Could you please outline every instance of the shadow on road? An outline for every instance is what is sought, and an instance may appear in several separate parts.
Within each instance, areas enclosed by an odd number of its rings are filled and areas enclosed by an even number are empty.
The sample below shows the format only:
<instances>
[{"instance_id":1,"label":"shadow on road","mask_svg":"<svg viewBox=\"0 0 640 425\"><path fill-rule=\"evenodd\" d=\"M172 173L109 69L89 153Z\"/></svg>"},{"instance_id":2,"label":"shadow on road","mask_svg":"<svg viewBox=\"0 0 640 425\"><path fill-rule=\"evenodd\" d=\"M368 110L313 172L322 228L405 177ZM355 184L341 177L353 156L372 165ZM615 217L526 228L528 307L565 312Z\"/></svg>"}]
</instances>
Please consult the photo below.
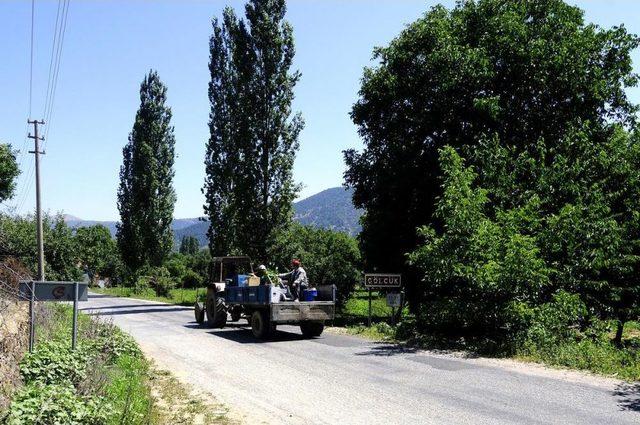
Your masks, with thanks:
<instances>
[{"instance_id":1,"label":"shadow on road","mask_svg":"<svg viewBox=\"0 0 640 425\"><path fill-rule=\"evenodd\" d=\"M132 304L124 305L110 306L96 307L86 308L86 310L91 310L112 309L132 308L139 307L168 307L168 305L159 303L154 304L150 304L146 303L148 304Z\"/></svg>"},{"instance_id":2,"label":"shadow on road","mask_svg":"<svg viewBox=\"0 0 640 425\"><path fill-rule=\"evenodd\" d=\"M126 309L114 311L96 311L95 312L96 308L88 307L79 310L84 312L89 315L96 316L126 315L135 314L155 313L172 312L178 311L193 310L192 308L188 307L150 308L152 309L144 308L146 309L132 309L126 310ZM143 306L147 308L147 305Z\"/></svg>"},{"instance_id":3,"label":"shadow on road","mask_svg":"<svg viewBox=\"0 0 640 425\"><path fill-rule=\"evenodd\" d=\"M206 323L202 324L198 324L198 323L194 321L183 325L183 327L193 329L208 329L208 327ZM225 329L230 328L245 329L249 327L249 325L248 324L236 323L228 323L225 325Z\"/></svg>"},{"instance_id":4,"label":"shadow on road","mask_svg":"<svg viewBox=\"0 0 640 425\"><path fill-rule=\"evenodd\" d=\"M394 344L386 344L382 345L377 345L370 347L370 349L366 351L355 353L356 355L361 356L379 356L386 357L403 354L412 354L417 352L419 348L410 347Z\"/></svg>"},{"instance_id":5,"label":"shadow on road","mask_svg":"<svg viewBox=\"0 0 640 425\"><path fill-rule=\"evenodd\" d=\"M286 342L303 340L307 339L303 335L287 332L277 330L268 340L261 340L254 337L250 329L248 329L243 325L238 325L238 328L232 329L218 329L209 331L208 333L216 337L222 338L242 344L254 344L271 343Z\"/></svg>"},{"instance_id":6,"label":"shadow on road","mask_svg":"<svg viewBox=\"0 0 640 425\"><path fill-rule=\"evenodd\" d=\"M640 383L620 383L616 388L612 394L617 398L617 403L621 410L628 410L633 411L640 412Z\"/></svg>"}]
</instances>

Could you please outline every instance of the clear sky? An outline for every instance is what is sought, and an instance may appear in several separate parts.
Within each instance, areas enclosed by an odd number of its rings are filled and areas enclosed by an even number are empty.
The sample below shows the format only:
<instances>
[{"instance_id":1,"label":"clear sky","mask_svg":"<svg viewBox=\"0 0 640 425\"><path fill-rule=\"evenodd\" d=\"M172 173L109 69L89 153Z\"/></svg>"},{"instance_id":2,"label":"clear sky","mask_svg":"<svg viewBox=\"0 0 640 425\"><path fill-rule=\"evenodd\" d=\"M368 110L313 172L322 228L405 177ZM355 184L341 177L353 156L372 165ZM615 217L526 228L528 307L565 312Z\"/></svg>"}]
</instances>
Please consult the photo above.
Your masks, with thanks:
<instances>
[{"instance_id":1,"label":"clear sky","mask_svg":"<svg viewBox=\"0 0 640 425\"><path fill-rule=\"evenodd\" d=\"M176 138L175 186L178 198L174 215L179 218L201 216L204 198L201 193L204 175L203 157L208 133L208 41L211 30L210 22L228 3L242 14L242 1L95 1L71 0L54 108L42 163L43 208L55 212L61 211L86 219L117 220L116 194L122 147L126 143L139 102L139 83L150 68L156 69L168 87L168 104L172 107ZM389 0L289 0L287 19L293 24L297 51L295 65L302 73L302 79L296 88L295 109L301 111L306 122L294 171L295 179L305 185L300 197L305 197L327 188L341 185L344 167L341 151L350 147L361 147L361 142L348 114L356 99L363 67L369 65L373 47L386 44L408 24L417 18L437 1ZM24 151L19 156L22 170L16 198L7 202L4 208L15 206L19 213L34 211L34 183L28 183L34 156L26 153L33 145L25 145L26 123L28 113L31 1L0 1L0 140ZM32 117L40 119L44 108L48 71L58 1L37 0L35 7L34 60ZM640 34L640 2L633 0L571 1L584 9L588 20L607 27L623 23L633 33ZM640 90L635 89L629 94L636 103L640 103ZM634 68L640 70L640 51L634 53Z\"/></svg>"}]
</instances>

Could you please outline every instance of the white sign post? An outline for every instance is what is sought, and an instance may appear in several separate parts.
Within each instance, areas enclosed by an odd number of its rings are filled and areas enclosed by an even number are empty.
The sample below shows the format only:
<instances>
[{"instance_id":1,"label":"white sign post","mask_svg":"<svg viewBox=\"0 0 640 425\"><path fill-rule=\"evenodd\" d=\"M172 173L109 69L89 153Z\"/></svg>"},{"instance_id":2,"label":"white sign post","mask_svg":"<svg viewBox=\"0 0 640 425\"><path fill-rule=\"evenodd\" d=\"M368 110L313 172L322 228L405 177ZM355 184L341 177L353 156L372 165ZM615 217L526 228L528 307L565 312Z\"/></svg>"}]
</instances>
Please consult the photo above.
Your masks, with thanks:
<instances>
[{"instance_id":1,"label":"white sign post","mask_svg":"<svg viewBox=\"0 0 640 425\"><path fill-rule=\"evenodd\" d=\"M73 302L73 321L72 344L72 349L76 349L77 328L78 301L88 301L88 287L87 283L81 282L70 282L64 281L60 282L54 281L20 281L19 292L20 299L29 300L30 304L30 310L29 351L32 352L35 338L35 314L34 303L36 300L41 301L64 301Z\"/></svg>"},{"instance_id":2,"label":"white sign post","mask_svg":"<svg viewBox=\"0 0 640 425\"><path fill-rule=\"evenodd\" d=\"M364 286L368 288L369 298L369 307L368 326L370 327L372 323L372 289L397 288L401 286L401 274L370 273L364 274Z\"/></svg>"}]
</instances>

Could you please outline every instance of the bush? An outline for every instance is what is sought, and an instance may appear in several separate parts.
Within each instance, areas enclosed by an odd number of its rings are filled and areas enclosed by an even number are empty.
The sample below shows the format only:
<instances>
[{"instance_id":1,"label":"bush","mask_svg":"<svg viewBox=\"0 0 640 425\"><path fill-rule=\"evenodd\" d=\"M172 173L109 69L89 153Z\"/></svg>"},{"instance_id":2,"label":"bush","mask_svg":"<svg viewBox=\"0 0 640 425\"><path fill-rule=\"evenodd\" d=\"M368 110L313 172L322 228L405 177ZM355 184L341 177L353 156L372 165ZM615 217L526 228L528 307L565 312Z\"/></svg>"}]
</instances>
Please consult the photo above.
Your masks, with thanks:
<instances>
[{"instance_id":1,"label":"bush","mask_svg":"<svg viewBox=\"0 0 640 425\"><path fill-rule=\"evenodd\" d=\"M164 267L147 267L142 269L137 273L137 277L135 281L134 288L135 292L141 294L148 292L149 289L153 289L156 295L166 297L170 296L170 291L175 288L175 281L171 277L169 271Z\"/></svg>"},{"instance_id":2,"label":"bush","mask_svg":"<svg viewBox=\"0 0 640 425\"><path fill-rule=\"evenodd\" d=\"M138 358L143 356L135 340L129 335L121 331L112 324L101 324L100 329L94 338L86 342L91 351L99 353L104 356L110 361L115 361L122 356L136 357Z\"/></svg>"},{"instance_id":3,"label":"bush","mask_svg":"<svg viewBox=\"0 0 640 425\"><path fill-rule=\"evenodd\" d=\"M539 294L549 281L549 272L529 231L539 226L539 200L535 197L522 207L497 211L494 216L486 211L489 198L487 191L474 185L477 176L473 169L465 166L461 157L451 148L441 149L441 164L444 174L444 192L438 204L436 215L442 221L444 232L438 233L434 227L424 226L418 230L424 241L409 257L411 263L422 273L422 299L427 300L419 306L417 313L418 323L423 330L436 330L441 332L466 334L487 337L499 343L509 340L513 335L513 329L522 324L520 318L513 312L536 301ZM514 307L513 300L518 300L518 305Z\"/></svg>"},{"instance_id":4,"label":"bush","mask_svg":"<svg viewBox=\"0 0 640 425\"><path fill-rule=\"evenodd\" d=\"M57 304L49 316L52 323L39 334L48 338L36 345L33 353L26 355L21 363L20 373L26 385L15 397L10 407L6 421L10 424L62 424L149 423L139 419L147 416L152 400L146 387L148 366L133 338L113 325L88 316L80 316L78 348L72 351L68 340L71 309ZM130 390L123 394L117 390L126 384Z\"/></svg>"},{"instance_id":5,"label":"bush","mask_svg":"<svg viewBox=\"0 0 640 425\"><path fill-rule=\"evenodd\" d=\"M173 279L169 277L158 276L156 277L152 277L151 284L155 289L157 295L163 297L170 297L170 291L176 287L175 283Z\"/></svg>"},{"instance_id":6,"label":"bush","mask_svg":"<svg viewBox=\"0 0 640 425\"><path fill-rule=\"evenodd\" d=\"M11 405L8 417L6 419L6 424L11 425L34 424L54 424L97 425L106 424L112 412L112 406L105 402L104 398L95 396L85 397L77 395L75 389L70 383L46 384L38 380L31 383L21 389L16 395Z\"/></svg>"},{"instance_id":7,"label":"bush","mask_svg":"<svg viewBox=\"0 0 640 425\"><path fill-rule=\"evenodd\" d=\"M535 308L531 317L531 321L526 331L526 340L529 344L533 343L539 347L548 347L565 341L574 340L579 338L581 325L586 322L588 313L585 305L577 294L570 294L564 291L560 291L552 297L554 298L551 302L543 304Z\"/></svg>"},{"instance_id":8,"label":"bush","mask_svg":"<svg viewBox=\"0 0 640 425\"><path fill-rule=\"evenodd\" d=\"M68 341L45 341L38 344L36 350L32 353L27 354L21 363L20 372L24 380L27 384L35 382L40 382L44 384L62 384L67 383L76 385L85 378L86 362L88 351L87 346L80 346L78 350L72 351Z\"/></svg>"},{"instance_id":9,"label":"bush","mask_svg":"<svg viewBox=\"0 0 640 425\"><path fill-rule=\"evenodd\" d=\"M163 265L169 272L170 276L178 280L186 273L187 269L186 263L187 259L183 255L179 254L174 254L171 259L170 259Z\"/></svg>"},{"instance_id":10,"label":"bush","mask_svg":"<svg viewBox=\"0 0 640 425\"><path fill-rule=\"evenodd\" d=\"M192 270L188 269L182 276L181 281L184 288L193 288L200 287L202 283L202 278L199 274Z\"/></svg>"}]
</instances>

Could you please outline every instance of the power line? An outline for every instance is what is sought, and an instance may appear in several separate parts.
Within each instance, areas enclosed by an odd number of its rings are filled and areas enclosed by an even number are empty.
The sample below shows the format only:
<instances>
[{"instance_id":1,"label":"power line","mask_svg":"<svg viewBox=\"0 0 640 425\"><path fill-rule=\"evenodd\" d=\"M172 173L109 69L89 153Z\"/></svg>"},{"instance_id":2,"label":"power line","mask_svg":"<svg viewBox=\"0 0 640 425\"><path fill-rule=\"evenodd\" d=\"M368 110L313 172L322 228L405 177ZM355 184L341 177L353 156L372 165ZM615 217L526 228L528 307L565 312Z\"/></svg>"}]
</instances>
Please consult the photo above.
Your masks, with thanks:
<instances>
[{"instance_id":1,"label":"power line","mask_svg":"<svg viewBox=\"0 0 640 425\"><path fill-rule=\"evenodd\" d=\"M52 80L52 74L55 53L58 31L58 26L60 15L60 7L62 3L62 0L58 0L58 4L55 24L54 27L54 35L52 44L48 75L47 81L47 85L45 103L45 111L43 111L43 116L47 115L46 114L46 108L49 102L50 95L50 91Z\"/></svg>"},{"instance_id":2,"label":"power line","mask_svg":"<svg viewBox=\"0 0 640 425\"><path fill-rule=\"evenodd\" d=\"M51 128L51 123L58 81L60 67L66 30L69 5L70 0L64 0L62 15L62 20L60 24L60 32L58 36L58 45L57 54L52 82L51 93L48 108L45 105L45 121L48 124L45 130L45 140L43 144L43 150L46 146L47 139Z\"/></svg>"},{"instance_id":3,"label":"power line","mask_svg":"<svg viewBox=\"0 0 640 425\"><path fill-rule=\"evenodd\" d=\"M34 53L33 55L34 49L34 27L35 5L35 0L32 0L31 7L31 28L30 51L30 71L29 94L29 118L31 117L32 107L32 102L33 80L33 61Z\"/></svg>"},{"instance_id":4,"label":"power line","mask_svg":"<svg viewBox=\"0 0 640 425\"><path fill-rule=\"evenodd\" d=\"M47 83L47 87L43 115L47 124L50 124L54 106L64 42L66 30L69 6L70 0L58 0L58 4L52 44ZM30 161L28 170L25 174L25 188L16 204L17 211L21 211L28 198L33 182L34 166ZM29 115L31 117L33 60L34 6L35 0L32 0L32 18L31 41L31 57ZM27 139L25 127L25 137L20 161L21 165L24 161ZM46 126L42 148L44 151L51 126Z\"/></svg>"},{"instance_id":5,"label":"power line","mask_svg":"<svg viewBox=\"0 0 640 425\"><path fill-rule=\"evenodd\" d=\"M33 70L34 48L35 0L32 0L31 5L31 17L30 40L30 57L29 78L28 111L28 119L31 119L32 109L33 85ZM26 156L27 144L27 130L28 124L26 124L24 132L25 136L20 151L19 167L22 168ZM19 211L24 203L29 189L27 189L17 196L21 201L16 202L16 210ZM29 185L30 177L25 180L25 184ZM30 164L30 171L26 174L31 174L31 170L32 164Z\"/></svg>"}]
</instances>

